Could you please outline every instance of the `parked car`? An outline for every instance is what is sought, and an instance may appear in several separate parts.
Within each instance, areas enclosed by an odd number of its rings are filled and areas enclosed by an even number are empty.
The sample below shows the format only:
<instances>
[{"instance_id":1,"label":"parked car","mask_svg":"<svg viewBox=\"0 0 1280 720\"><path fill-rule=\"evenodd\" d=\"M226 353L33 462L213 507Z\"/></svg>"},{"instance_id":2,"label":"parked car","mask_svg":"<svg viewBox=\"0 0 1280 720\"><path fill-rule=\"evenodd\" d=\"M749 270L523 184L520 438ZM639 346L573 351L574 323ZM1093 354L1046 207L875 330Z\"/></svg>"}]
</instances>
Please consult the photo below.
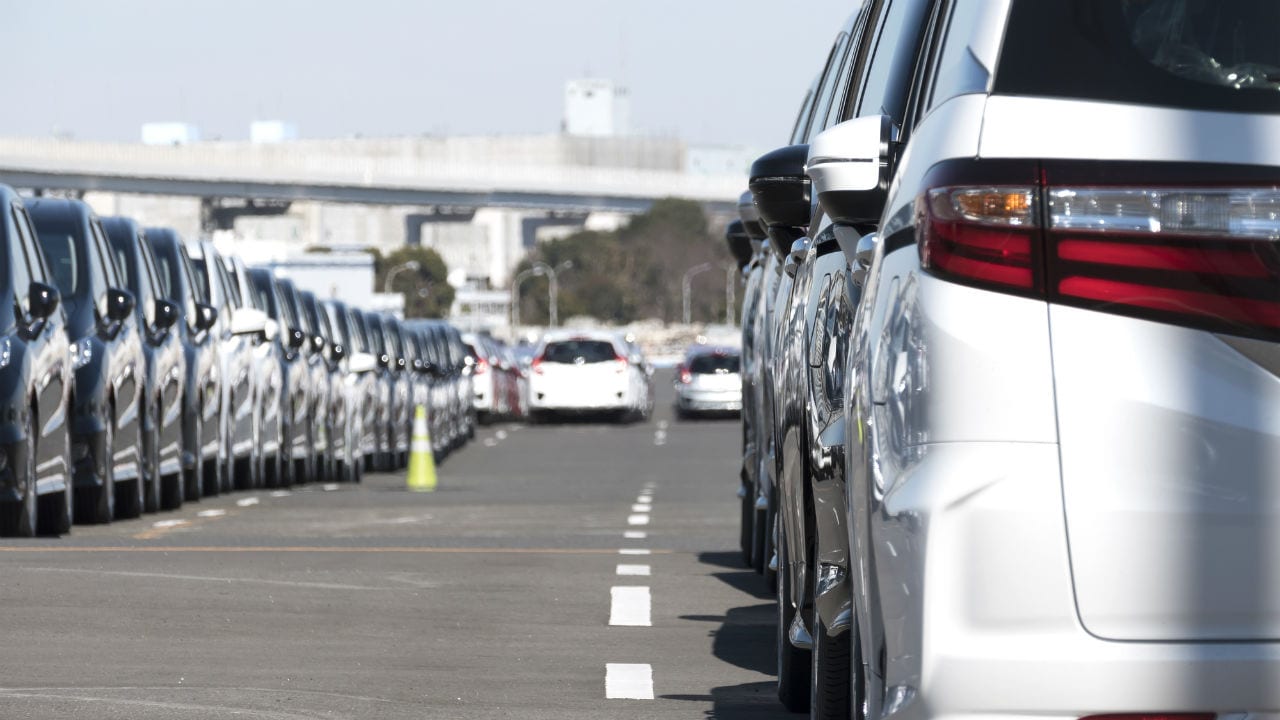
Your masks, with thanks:
<instances>
[{"instance_id":1,"label":"parked car","mask_svg":"<svg viewBox=\"0 0 1280 720\"><path fill-rule=\"evenodd\" d=\"M330 375L325 356L328 344L317 314L313 314L314 307L309 309L295 283L287 278L277 278L277 292L289 316L296 319L302 337L297 350L305 364L306 405L304 411L308 421L301 434L304 438L304 452L295 452L295 482L303 482L326 479L332 476L329 466L332 445L330 411Z\"/></svg>"},{"instance_id":2,"label":"parked car","mask_svg":"<svg viewBox=\"0 0 1280 720\"><path fill-rule=\"evenodd\" d=\"M272 357L279 372L280 390L277 396L276 417L280 429L275 461L270 461L268 480L273 486L286 487L294 484L296 472L300 469L303 476L311 472L313 462L310 438L311 422L309 411L311 399L310 368L302 352L308 338L296 313L281 299L273 272L264 268L246 268L245 272L256 306L263 309L276 325L277 330L270 344Z\"/></svg>"},{"instance_id":3,"label":"parked car","mask_svg":"<svg viewBox=\"0 0 1280 720\"><path fill-rule=\"evenodd\" d=\"M345 464L349 462L346 432L347 424L346 395L343 391L344 375L341 363L347 348L341 343L337 332L330 323L329 315L311 291L297 292L302 316L306 319L315 335L313 339L313 351L310 355L314 376L313 382L318 390L313 415L317 420L318 439L317 451L321 453L320 473L324 482L335 482L343 478Z\"/></svg>"},{"instance_id":4,"label":"parked car","mask_svg":"<svg viewBox=\"0 0 1280 720\"><path fill-rule=\"evenodd\" d=\"M758 478L761 467L763 449L767 444L761 436L761 368L763 364L763 335L765 268L771 252L765 245L766 235L758 217L751 194L748 190L740 197L739 208L743 229L753 246L753 259L745 270L746 278L743 296L741 321L742 337L741 367L742 387L742 465L739 473L740 529L740 547L746 564L753 565L758 546L763 552L763 538L757 538L757 532L763 529L756 527L757 499L760 495Z\"/></svg>"},{"instance_id":5,"label":"parked car","mask_svg":"<svg viewBox=\"0 0 1280 720\"><path fill-rule=\"evenodd\" d=\"M676 414L679 419L707 413L739 413L742 407L741 353L737 348L718 346L697 346L691 348L678 368L674 384L676 392Z\"/></svg>"},{"instance_id":6,"label":"parked car","mask_svg":"<svg viewBox=\"0 0 1280 720\"><path fill-rule=\"evenodd\" d=\"M346 347L345 356L344 388L347 395L346 403L348 418L347 440L349 463L347 469L348 480L360 482L366 469L370 469L371 461L370 457L377 449L376 407L378 387L376 375L377 361L371 353L362 323L357 322L362 314L337 299L323 303L330 314L330 321L340 337L340 344Z\"/></svg>"},{"instance_id":7,"label":"parked car","mask_svg":"<svg viewBox=\"0 0 1280 720\"><path fill-rule=\"evenodd\" d=\"M392 385L391 401L388 408L388 441L389 469L401 469L407 466L412 416L411 403L413 399L413 376L410 357L402 332L401 323L390 315L383 315L379 319L385 339L388 356L387 366L390 371Z\"/></svg>"},{"instance_id":8,"label":"parked car","mask_svg":"<svg viewBox=\"0 0 1280 720\"><path fill-rule=\"evenodd\" d=\"M217 322L211 331L221 340L219 377L223 378L219 425L223 446L221 452L221 492L260 486L262 476L261 455L258 449L258 370L254 350L266 342L269 318L261 311L243 303L237 285L229 276L222 256L210 241L196 241L188 244L195 279L200 288L202 300L217 309Z\"/></svg>"},{"instance_id":9,"label":"parked car","mask_svg":"<svg viewBox=\"0 0 1280 720\"><path fill-rule=\"evenodd\" d=\"M0 290L8 296L0 305L0 400L4 421L0 423L0 534L27 537L39 533L58 534L69 532L73 516L72 467L72 428L67 416L74 379L69 355L66 322L56 278L42 250L26 208L11 188L0 184L0 204L5 209L0 224L0 241L3 245L0 266Z\"/></svg>"},{"instance_id":10,"label":"parked car","mask_svg":"<svg viewBox=\"0 0 1280 720\"><path fill-rule=\"evenodd\" d=\"M611 413L620 420L629 419L637 413L645 393L643 372L628 360L624 342L613 333L595 331L589 332L551 332L544 338L532 364L530 411L535 420L543 419L553 414Z\"/></svg>"},{"instance_id":11,"label":"parked car","mask_svg":"<svg viewBox=\"0 0 1280 720\"><path fill-rule=\"evenodd\" d=\"M243 488L284 485L285 423L282 398L286 393L283 374L276 352L276 342L281 329L278 323L271 319L265 298L253 290L247 267L239 256L224 256L223 263L233 296L237 302L237 313L243 314L251 310L255 319L263 317L263 332L252 334L251 367L255 437L250 464L256 468L256 473L246 473L237 477L238 483L243 478Z\"/></svg>"},{"instance_id":12,"label":"parked car","mask_svg":"<svg viewBox=\"0 0 1280 720\"><path fill-rule=\"evenodd\" d=\"M141 472L145 487L144 494L145 509L149 512L180 507L185 497L182 469L184 396L186 376L186 358L180 329L175 329L184 312L164 295L157 269L157 262L140 226L130 218L110 217L101 221L127 288L136 299L134 313L141 335L145 366L140 424L142 428Z\"/></svg>"},{"instance_id":13,"label":"parked car","mask_svg":"<svg viewBox=\"0 0 1280 720\"><path fill-rule=\"evenodd\" d=\"M145 367L139 328L133 312L135 301L115 263L99 219L84 202L69 199L36 198L25 201L67 315L66 329L74 378L70 404L75 518L83 522L107 523L118 517L138 517L144 510L144 479L142 473L142 413Z\"/></svg>"},{"instance_id":14,"label":"parked car","mask_svg":"<svg viewBox=\"0 0 1280 720\"><path fill-rule=\"evenodd\" d=\"M220 325L218 308L209 304L199 284L184 242L176 232L168 228L146 228L145 238L152 250L164 296L179 308L183 320L173 326L183 345L185 375L183 383L181 422L182 426L182 447L183 501L197 501L204 495L216 495L224 484L223 444L221 419L223 390L220 329L227 329L225 317Z\"/></svg>"}]
</instances>

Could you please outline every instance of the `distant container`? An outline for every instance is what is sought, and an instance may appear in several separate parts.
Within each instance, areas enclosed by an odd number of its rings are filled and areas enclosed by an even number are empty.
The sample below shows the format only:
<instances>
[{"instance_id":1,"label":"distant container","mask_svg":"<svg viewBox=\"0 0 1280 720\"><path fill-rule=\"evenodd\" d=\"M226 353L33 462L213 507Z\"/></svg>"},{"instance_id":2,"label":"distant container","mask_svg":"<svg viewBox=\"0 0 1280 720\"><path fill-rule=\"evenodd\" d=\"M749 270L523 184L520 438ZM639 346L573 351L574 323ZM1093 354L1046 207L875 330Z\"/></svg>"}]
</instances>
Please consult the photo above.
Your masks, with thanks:
<instances>
[{"instance_id":1,"label":"distant container","mask_svg":"<svg viewBox=\"0 0 1280 720\"><path fill-rule=\"evenodd\" d=\"M253 121L250 126L250 142L257 144L274 144L298 139L298 130L296 124L280 121Z\"/></svg>"},{"instance_id":2,"label":"distant container","mask_svg":"<svg viewBox=\"0 0 1280 720\"><path fill-rule=\"evenodd\" d=\"M159 146L174 145L184 145L201 141L198 127L192 124L177 122L151 122L141 125L141 140L144 145L155 145Z\"/></svg>"}]
</instances>

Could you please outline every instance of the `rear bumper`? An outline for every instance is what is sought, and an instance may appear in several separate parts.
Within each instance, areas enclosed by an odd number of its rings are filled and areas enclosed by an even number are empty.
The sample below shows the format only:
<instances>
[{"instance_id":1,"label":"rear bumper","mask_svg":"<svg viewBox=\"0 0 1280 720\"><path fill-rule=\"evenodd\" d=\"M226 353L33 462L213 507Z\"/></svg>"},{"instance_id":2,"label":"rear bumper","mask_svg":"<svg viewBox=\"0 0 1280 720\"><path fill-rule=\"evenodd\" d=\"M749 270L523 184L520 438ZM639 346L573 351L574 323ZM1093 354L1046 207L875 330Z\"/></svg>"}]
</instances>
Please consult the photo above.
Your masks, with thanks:
<instances>
[{"instance_id":1,"label":"rear bumper","mask_svg":"<svg viewBox=\"0 0 1280 720\"><path fill-rule=\"evenodd\" d=\"M1203 712L1268 714L1280 711L1280 643L1146 643L1105 641L1084 630L1076 610L1066 537L1057 446L1051 443L950 443L922 448L910 461L910 470L892 469L881 515L870 519L874 546L897 551L874 551L878 603L887 641L885 716L904 719L950 718L1071 719L1103 713Z\"/></svg>"},{"instance_id":2,"label":"rear bumper","mask_svg":"<svg viewBox=\"0 0 1280 720\"><path fill-rule=\"evenodd\" d=\"M677 392L677 403L680 408L687 411L699 411L710 412L714 411L727 412L740 412L742 408L742 391L698 391L686 390Z\"/></svg>"},{"instance_id":3,"label":"rear bumper","mask_svg":"<svg viewBox=\"0 0 1280 720\"><path fill-rule=\"evenodd\" d=\"M529 405L530 409L565 412L587 412L625 409L634 406L635 402L626 388L611 388L597 390L589 393L580 391L574 392L557 389L534 390L531 394Z\"/></svg>"}]
</instances>

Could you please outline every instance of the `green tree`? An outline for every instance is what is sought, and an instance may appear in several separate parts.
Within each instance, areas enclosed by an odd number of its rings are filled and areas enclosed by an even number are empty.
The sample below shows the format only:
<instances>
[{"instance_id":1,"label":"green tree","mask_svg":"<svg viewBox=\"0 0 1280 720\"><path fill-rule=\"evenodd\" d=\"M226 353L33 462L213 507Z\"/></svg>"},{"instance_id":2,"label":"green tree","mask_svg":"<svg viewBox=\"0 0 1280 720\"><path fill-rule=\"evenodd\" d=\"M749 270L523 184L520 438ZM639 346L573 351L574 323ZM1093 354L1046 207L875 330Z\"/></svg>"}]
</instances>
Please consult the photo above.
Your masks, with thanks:
<instances>
[{"instance_id":1,"label":"green tree","mask_svg":"<svg viewBox=\"0 0 1280 720\"><path fill-rule=\"evenodd\" d=\"M585 231L539 245L517 268L517 272L530 268L533 262L544 262L554 267L571 260L572 268L559 273L558 315L562 320L579 314L617 323L653 318L679 322L682 312L681 280L688 268L707 261L717 268L694 278L691 296L692 316L695 321L722 321L725 316L725 270L732 261L722 236L713 232L699 203L676 199L662 199L616 232ZM520 313L522 322L546 323L549 317L548 278L534 277L523 282L520 289Z\"/></svg>"},{"instance_id":2,"label":"green tree","mask_svg":"<svg viewBox=\"0 0 1280 720\"><path fill-rule=\"evenodd\" d=\"M368 250L375 258L375 290L380 291L384 290L387 274L410 263L417 263L417 269L403 269L398 271L392 279L391 289L405 296L405 318L440 318L448 315L456 291L447 283L447 267L438 253L430 248L406 245L384 255L375 248Z\"/></svg>"}]
</instances>

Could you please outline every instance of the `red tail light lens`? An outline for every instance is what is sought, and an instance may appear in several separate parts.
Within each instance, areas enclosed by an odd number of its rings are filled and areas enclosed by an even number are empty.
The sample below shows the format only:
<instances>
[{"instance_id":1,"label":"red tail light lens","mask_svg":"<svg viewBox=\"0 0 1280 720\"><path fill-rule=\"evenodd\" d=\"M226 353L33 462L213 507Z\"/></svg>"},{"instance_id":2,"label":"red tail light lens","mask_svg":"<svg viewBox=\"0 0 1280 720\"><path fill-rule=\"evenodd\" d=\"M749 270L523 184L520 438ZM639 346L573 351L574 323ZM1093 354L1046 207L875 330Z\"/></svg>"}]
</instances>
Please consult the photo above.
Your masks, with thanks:
<instances>
[{"instance_id":1,"label":"red tail light lens","mask_svg":"<svg viewBox=\"0 0 1280 720\"><path fill-rule=\"evenodd\" d=\"M530 368L535 374L542 375L544 371L542 366L543 362L543 356L537 356L531 361Z\"/></svg>"},{"instance_id":2,"label":"red tail light lens","mask_svg":"<svg viewBox=\"0 0 1280 720\"><path fill-rule=\"evenodd\" d=\"M489 364L484 358L477 358L474 369L474 374L479 375L484 374L488 370Z\"/></svg>"},{"instance_id":3,"label":"red tail light lens","mask_svg":"<svg viewBox=\"0 0 1280 720\"><path fill-rule=\"evenodd\" d=\"M620 374L625 372L628 367L628 361L623 357L615 355L614 363L616 364L615 371Z\"/></svg>"},{"instance_id":4,"label":"red tail light lens","mask_svg":"<svg viewBox=\"0 0 1280 720\"><path fill-rule=\"evenodd\" d=\"M692 382L692 374L688 368L681 367L679 373L679 381L684 384L688 384Z\"/></svg>"},{"instance_id":5,"label":"red tail light lens","mask_svg":"<svg viewBox=\"0 0 1280 720\"><path fill-rule=\"evenodd\" d=\"M1280 336L1280 191L1258 168L1239 172L1212 167L1071 163L1046 163L1031 171L1004 163L945 163L932 173L929 188L916 200L917 237L922 267L936 277L989 290L1041 298L1055 303L1215 331L1277 340ZM1220 188L1203 184L1217 174ZM999 183L1001 171L1016 182ZM1017 182L1030 176L1040 178L1036 183ZM1128 174L1134 183L1122 184Z\"/></svg>"}]
</instances>

